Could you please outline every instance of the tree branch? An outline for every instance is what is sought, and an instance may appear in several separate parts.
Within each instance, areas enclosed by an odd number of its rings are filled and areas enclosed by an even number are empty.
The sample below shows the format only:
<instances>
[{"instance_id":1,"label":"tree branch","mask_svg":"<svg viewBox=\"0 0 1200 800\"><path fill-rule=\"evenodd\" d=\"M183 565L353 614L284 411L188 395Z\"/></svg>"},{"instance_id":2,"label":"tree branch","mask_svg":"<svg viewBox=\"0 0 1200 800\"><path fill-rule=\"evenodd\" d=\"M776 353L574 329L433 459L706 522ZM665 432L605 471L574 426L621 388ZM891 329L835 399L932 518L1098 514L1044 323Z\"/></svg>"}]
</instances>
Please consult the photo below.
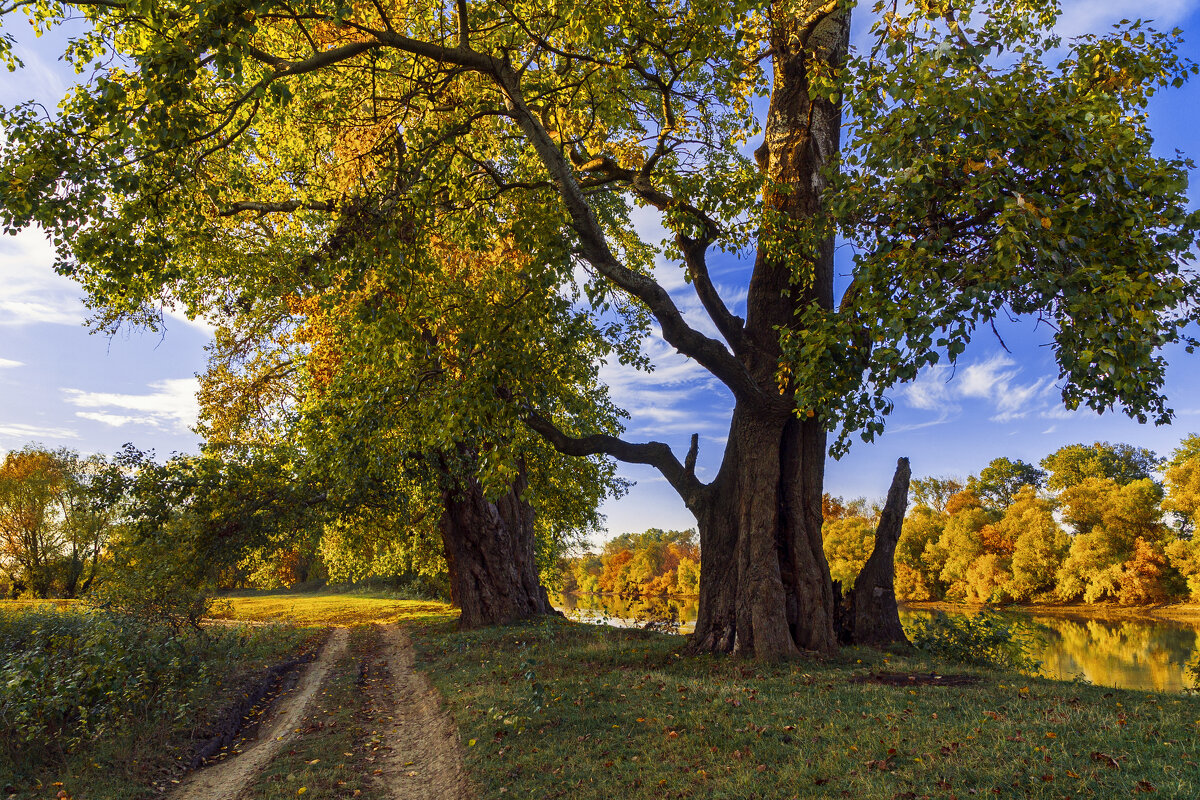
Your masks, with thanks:
<instances>
[{"instance_id":1,"label":"tree branch","mask_svg":"<svg viewBox=\"0 0 1200 800\"><path fill-rule=\"evenodd\" d=\"M219 216L226 217L249 211L265 213L290 212L302 209L308 210L332 212L336 211L336 205L332 201L321 203L306 203L302 201L294 200L277 202L239 201L232 204L219 212Z\"/></svg>"},{"instance_id":2,"label":"tree branch","mask_svg":"<svg viewBox=\"0 0 1200 800\"><path fill-rule=\"evenodd\" d=\"M562 454L570 456L608 455L621 461L653 466L662 474L691 509L702 498L706 486L699 481L694 474L695 453L699 438L694 436L688 458L688 465L681 464L667 444L659 442L631 443L611 435L599 434L576 438L566 435L548 419L533 411L528 411L524 418L525 425L540 435Z\"/></svg>"},{"instance_id":3,"label":"tree branch","mask_svg":"<svg viewBox=\"0 0 1200 800\"><path fill-rule=\"evenodd\" d=\"M665 340L683 354L693 358L729 387L737 398L761 398L762 391L739 360L719 341L706 336L688 325L670 296L656 281L621 264L611 252L605 235L573 173L572 166L524 101L517 76L512 68L500 62L495 62L494 76L505 96L509 110L557 185L580 242L582 255L595 269L619 287L643 302L659 322Z\"/></svg>"},{"instance_id":4,"label":"tree branch","mask_svg":"<svg viewBox=\"0 0 1200 800\"><path fill-rule=\"evenodd\" d=\"M709 316L735 352L739 354L746 350L746 342L744 328L745 322L742 318L733 314L724 303L711 280L706 261L707 243L701 240L694 240L677 233L676 240L692 280L692 286Z\"/></svg>"}]
</instances>

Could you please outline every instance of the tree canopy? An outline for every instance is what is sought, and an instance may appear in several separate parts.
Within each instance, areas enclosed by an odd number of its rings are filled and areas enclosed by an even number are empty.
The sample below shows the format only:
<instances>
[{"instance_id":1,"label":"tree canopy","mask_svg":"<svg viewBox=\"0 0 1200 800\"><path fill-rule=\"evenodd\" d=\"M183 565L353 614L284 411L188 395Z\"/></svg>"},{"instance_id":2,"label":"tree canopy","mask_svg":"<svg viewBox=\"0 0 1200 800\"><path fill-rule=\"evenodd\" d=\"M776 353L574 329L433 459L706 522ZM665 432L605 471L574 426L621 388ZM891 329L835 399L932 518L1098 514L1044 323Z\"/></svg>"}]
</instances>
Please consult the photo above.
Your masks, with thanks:
<instances>
[{"instance_id":1,"label":"tree canopy","mask_svg":"<svg viewBox=\"0 0 1200 800\"><path fill-rule=\"evenodd\" d=\"M824 456L882 432L891 390L929 364L955 360L975 332L1006 312L1049 322L1064 404L1165 422L1173 414L1163 393L1164 345L1194 342L1185 329L1200 314L1200 283L1188 265L1198 217L1186 208L1186 160L1153 156L1145 108L1152 94L1197 72L1177 51L1179 32L1154 32L1138 22L1064 43L1051 33L1058 5L1024 0L875 5L868 49L849 52L850 4L819 0L633 3L249 1L15 3L44 27L78 11L91 25L65 56L92 79L48 117L32 103L5 110L0 169L0 217L8 231L39 224L55 235L62 272L82 281L104 321L150 319L161 304L181 302L189 312L239 317L281 303L350 323L337 359L352 369L335 397L340 442L374 441L375 420L402 412L439 424L399 428L472 448L496 484L519 474L520 448L486 449L497 432L521 427L566 456L604 456L656 466L697 516L705 557L695 647L779 656L834 647L832 586L819 539ZM601 357L647 367L641 340L651 332L712 373L736 399L723 466L710 484L696 477L696 444L682 460L664 444L626 442L593 368ZM745 316L736 315L709 272L710 256L755 253ZM657 256L685 276L706 319L694 322L651 267ZM669 236L663 244L642 241L630 221L635 206L655 210ZM849 285L835 293L834 235L854 245ZM445 385L427 395L429 364Z\"/></svg>"}]
</instances>

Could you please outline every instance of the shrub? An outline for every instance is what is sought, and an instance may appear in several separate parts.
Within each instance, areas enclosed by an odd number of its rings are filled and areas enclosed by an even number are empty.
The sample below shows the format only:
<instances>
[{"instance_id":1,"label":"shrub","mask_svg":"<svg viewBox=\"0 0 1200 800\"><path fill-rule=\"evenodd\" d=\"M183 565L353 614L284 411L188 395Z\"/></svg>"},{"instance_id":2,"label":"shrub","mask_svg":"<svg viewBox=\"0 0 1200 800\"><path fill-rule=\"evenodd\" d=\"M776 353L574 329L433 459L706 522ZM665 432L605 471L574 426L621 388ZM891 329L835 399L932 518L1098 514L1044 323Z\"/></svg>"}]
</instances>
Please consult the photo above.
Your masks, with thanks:
<instances>
[{"instance_id":1,"label":"shrub","mask_svg":"<svg viewBox=\"0 0 1200 800\"><path fill-rule=\"evenodd\" d=\"M99 740L135 735L145 739L187 726L216 687L224 684L234 665L248 653L281 646L291 639L274 628L218 629L204 636L193 630L179 632L168 625L93 609L58 610L49 605L34 608L0 609L0 775L8 768L35 775L40 764L59 760Z\"/></svg>"},{"instance_id":2,"label":"shrub","mask_svg":"<svg viewBox=\"0 0 1200 800\"><path fill-rule=\"evenodd\" d=\"M934 613L931 617L917 619L909 624L908 634L913 645L919 650L933 656L955 662L995 669L1033 674L1040 668L1040 662L1033 656L1033 649L1039 635L1039 628L1031 623L1014 621L996 614L986 613L971 617Z\"/></svg>"}]
</instances>

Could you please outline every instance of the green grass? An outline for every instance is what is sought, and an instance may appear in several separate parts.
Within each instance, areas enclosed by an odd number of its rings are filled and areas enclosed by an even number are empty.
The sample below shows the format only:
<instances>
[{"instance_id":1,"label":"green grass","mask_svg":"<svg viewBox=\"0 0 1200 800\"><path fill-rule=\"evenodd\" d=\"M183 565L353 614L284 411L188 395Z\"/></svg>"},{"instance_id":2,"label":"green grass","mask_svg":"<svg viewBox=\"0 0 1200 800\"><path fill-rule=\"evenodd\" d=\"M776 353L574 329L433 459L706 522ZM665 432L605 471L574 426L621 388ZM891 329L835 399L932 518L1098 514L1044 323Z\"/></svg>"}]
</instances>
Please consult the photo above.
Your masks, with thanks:
<instances>
[{"instance_id":1,"label":"green grass","mask_svg":"<svg viewBox=\"0 0 1200 800\"><path fill-rule=\"evenodd\" d=\"M435 601L398 599L382 593L341 593L330 591L312 593L291 593L287 592L235 594L222 596L218 601L214 617L227 619L286 622L302 626L333 625L337 626L393 623L420 624L443 621L457 616L457 612L447 604Z\"/></svg>"},{"instance_id":2,"label":"green grass","mask_svg":"<svg viewBox=\"0 0 1200 800\"><path fill-rule=\"evenodd\" d=\"M481 798L770 798L849 797L869 799L924 797L1117 797L1152 788L1160 798L1200 798L1200 697L1123 691L951 667L869 650L847 650L837 658L765 666L731 658L681 657L682 638L552 621L459 635L447 625L425 627L418 635L419 664L446 698L466 746L468 765ZM849 681L872 670L931 671L979 674L984 679L974 686L895 687Z\"/></svg>"},{"instance_id":3,"label":"green grass","mask_svg":"<svg viewBox=\"0 0 1200 800\"><path fill-rule=\"evenodd\" d=\"M372 626L359 626L351 630L348 651L333 666L312 712L305 718L302 734L289 749L278 754L250 786L247 796L260 800L280 800L306 796L312 798L348 798L356 796L370 796L372 792L370 750L378 745L373 738L370 697L366 691L367 682L379 679L370 670L362 671L364 664L369 664L378 645L378 630Z\"/></svg>"}]
</instances>

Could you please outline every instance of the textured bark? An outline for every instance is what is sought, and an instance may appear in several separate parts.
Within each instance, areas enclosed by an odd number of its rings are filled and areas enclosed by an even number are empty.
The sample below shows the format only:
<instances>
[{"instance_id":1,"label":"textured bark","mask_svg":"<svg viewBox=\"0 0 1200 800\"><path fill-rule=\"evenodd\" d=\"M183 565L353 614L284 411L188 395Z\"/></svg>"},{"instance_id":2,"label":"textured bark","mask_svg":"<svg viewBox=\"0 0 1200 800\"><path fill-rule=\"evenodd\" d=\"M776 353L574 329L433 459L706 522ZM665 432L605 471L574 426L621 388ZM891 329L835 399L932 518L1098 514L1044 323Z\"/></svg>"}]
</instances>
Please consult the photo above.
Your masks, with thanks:
<instances>
[{"instance_id":1,"label":"textured bark","mask_svg":"<svg viewBox=\"0 0 1200 800\"><path fill-rule=\"evenodd\" d=\"M821 541L821 504L827 436L818 422L796 418L789 390L780 393L777 372L780 359L779 328L795 326L796 311L813 304L833 310L833 240L829 238L801 254L772 245L820 214L825 168L840 146L841 106L810 94L808 72L812 59L835 65L843 62L848 44L849 12L811 1L773 8L771 37L774 82L763 142L755 155L767 181L763 202L774 212L770 228L764 230L749 289L744 348L739 356L760 391L757 396L737 395L726 452L717 479L689 505L698 518L702 550L699 617L689 646L696 652L737 652L768 660L788 658L803 650L827 652L836 648L833 589Z\"/></svg>"},{"instance_id":2,"label":"textured bark","mask_svg":"<svg viewBox=\"0 0 1200 800\"><path fill-rule=\"evenodd\" d=\"M462 609L458 627L466 629L506 623L539 615L556 615L546 591L540 584L536 565L533 508L520 497L526 485L522 475L505 494L494 502L486 498L479 483L473 479L445 494L441 530L449 572L453 602Z\"/></svg>"},{"instance_id":3,"label":"textured bark","mask_svg":"<svg viewBox=\"0 0 1200 800\"><path fill-rule=\"evenodd\" d=\"M894 584L894 558L907 507L910 473L909 460L900 457L877 530L873 551L855 581L854 588L846 594L844 618L847 630L839 632L842 638L851 643L878 646L908 641L900 622Z\"/></svg>"},{"instance_id":4,"label":"textured bark","mask_svg":"<svg viewBox=\"0 0 1200 800\"><path fill-rule=\"evenodd\" d=\"M834 605L828 567L821 545L821 500L826 437L818 425L797 421L786 409L778 408L773 415L738 407L735 411L722 469L701 502L694 507L699 523L702 560L698 620L689 645L693 652L732 652L771 661L791 657L803 650L829 652L836 646L832 617Z\"/></svg>"}]
</instances>

